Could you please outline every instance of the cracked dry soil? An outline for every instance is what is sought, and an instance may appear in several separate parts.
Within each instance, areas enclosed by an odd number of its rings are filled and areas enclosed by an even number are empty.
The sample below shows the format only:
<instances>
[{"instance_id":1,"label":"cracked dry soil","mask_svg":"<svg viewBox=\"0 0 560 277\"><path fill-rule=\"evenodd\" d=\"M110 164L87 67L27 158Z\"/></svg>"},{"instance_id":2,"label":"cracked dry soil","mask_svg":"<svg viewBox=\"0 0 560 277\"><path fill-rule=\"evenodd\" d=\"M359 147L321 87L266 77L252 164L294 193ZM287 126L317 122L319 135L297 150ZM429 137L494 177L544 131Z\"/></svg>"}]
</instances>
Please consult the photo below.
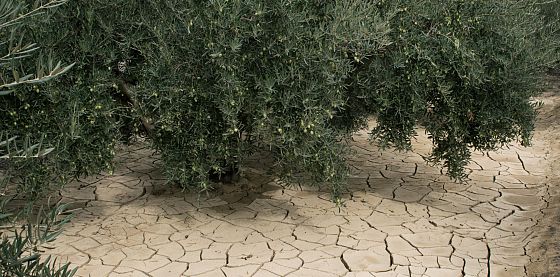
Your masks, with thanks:
<instances>
[{"instance_id":1,"label":"cracked dry soil","mask_svg":"<svg viewBox=\"0 0 560 277\"><path fill-rule=\"evenodd\" d=\"M300 186L290 188L282 186L257 166L249 166L238 186L224 185L221 190L213 195L198 197L164 185L165 180L158 169L158 158L142 143L122 150L118 160L119 166L113 175L104 174L72 183L60 193L61 201L72 203L76 216L56 241L45 248L47 254L52 254L79 267L77 276L427 276L431 277L476 276L554 276L560 269L560 243L557 223L560 219L559 169L560 135L560 93L557 87L540 98L545 104L538 123L533 147L525 148L515 145L498 152L475 153L469 168L469 184L457 184L440 174L440 169L426 165L421 156L429 152L431 146L425 136L420 135L414 143L414 151L408 153L382 152L367 143L367 133L357 133L352 147L357 151L351 158L353 173L348 181L349 193L345 195L346 207L339 210L331 201L328 191Z\"/></svg>"}]
</instances>

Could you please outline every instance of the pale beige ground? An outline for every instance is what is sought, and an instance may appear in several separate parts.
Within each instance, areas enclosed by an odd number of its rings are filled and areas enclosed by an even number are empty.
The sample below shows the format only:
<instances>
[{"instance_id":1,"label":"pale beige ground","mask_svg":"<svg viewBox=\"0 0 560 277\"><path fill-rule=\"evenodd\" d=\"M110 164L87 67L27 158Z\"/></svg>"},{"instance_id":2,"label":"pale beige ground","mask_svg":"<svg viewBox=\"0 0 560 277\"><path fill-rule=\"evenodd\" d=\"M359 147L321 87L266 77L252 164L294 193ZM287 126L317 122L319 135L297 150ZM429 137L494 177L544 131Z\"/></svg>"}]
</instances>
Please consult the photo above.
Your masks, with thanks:
<instances>
[{"instance_id":1,"label":"pale beige ground","mask_svg":"<svg viewBox=\"0 0 560 277\"><path fill-rule=\"evenodd\" d=\"M528 267L529 275L534 276L549 277L560 276L560 75L551 78L551 88L540 98L544 103L535 137L548 142L549 146L547 154L547 160L549 172L546 177L546 181L549 185L549 192L548 207L543 210L545 216L535 231L535 235L536 239L533 244L535 246L532 250L533 258Z\"/></svg>"},{"instance_id":2,"label":"pale beige ground","mask_svg":"<svg viewBox=\"0 0 560 277\"><path fill-rule=\"evenodd\" d=\"M560 148L558 140L558 117L548 117L560 104L558 96L550 93L542 98L546 105L531 148L514 146L496 153L475 153L469 168L471 181L467 184L453 183L440 174L440 169L426 165L420 155L428 153L430 145L423 134L414 142L414 153L381 152L366 142L366 134L356 134L353 148L357 151L350 160L354 171L347 184L351 192L346 197L346 207L339 209L331 202L328 192L304 187L284 188L257 167L249 167L237 187L227 185L215 195L198 199L196 194L186 194L177 189L167 188L157 166L157 156L140 144L120 153L118 170L111 176L97 176L68 186L62 194L66 202L74 202L74 207L86 207L76 211L76 217L48 252L79 266L77 276L425 276L433 277L474 276L526 276L545 272L553 276L558 264L558 233L549 227L558 223L558 180L552 167Z\"/></svg>"}]
</instances>

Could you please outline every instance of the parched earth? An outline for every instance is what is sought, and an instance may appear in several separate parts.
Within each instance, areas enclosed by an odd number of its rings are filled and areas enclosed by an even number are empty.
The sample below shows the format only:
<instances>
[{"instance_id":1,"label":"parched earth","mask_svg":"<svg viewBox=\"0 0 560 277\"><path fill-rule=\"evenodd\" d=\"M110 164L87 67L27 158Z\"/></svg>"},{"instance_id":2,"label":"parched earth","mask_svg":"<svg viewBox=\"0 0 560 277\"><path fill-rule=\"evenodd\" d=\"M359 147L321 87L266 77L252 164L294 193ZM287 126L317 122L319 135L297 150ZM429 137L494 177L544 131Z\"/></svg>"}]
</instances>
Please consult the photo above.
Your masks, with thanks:
<instances>
[{"instance_id":1,"label":"parched earth","mask_svg":"<svg viewBox=\"0 0 560 277\"><path fill-rule=\"evenodd\" d=\"M535 134L533 147L525 148L514 145L499 152L475 153L473 162L469 165L470 181L466 184L455 183L439 173L441 169L427 165L421 157L430 151L430 142L422 134L414 143L414 152L404 153L381 151L367 143L367 133L356 134L353 146L356 152L351 159L353 172L348 184L350 191L345 197L345 206L340 209L331 202L328 191L300 186L285 187L256 166L248 166L237 186L224 185L220 191L208 196L184 193L164 184L165 180L158 169L158 157L141 144L123 150L119 157L117 170L111 175L105 174L68 185L61 194L63 201L73 203L76 216L58 239L46 248L47 252L79 267L77 276L425 276L433 277L474 276L554 276L560 269L560 239L557 230L560 217L559 169L560 137L560 92L542 96L545 105Z\"/></svg>"}]
</instances>

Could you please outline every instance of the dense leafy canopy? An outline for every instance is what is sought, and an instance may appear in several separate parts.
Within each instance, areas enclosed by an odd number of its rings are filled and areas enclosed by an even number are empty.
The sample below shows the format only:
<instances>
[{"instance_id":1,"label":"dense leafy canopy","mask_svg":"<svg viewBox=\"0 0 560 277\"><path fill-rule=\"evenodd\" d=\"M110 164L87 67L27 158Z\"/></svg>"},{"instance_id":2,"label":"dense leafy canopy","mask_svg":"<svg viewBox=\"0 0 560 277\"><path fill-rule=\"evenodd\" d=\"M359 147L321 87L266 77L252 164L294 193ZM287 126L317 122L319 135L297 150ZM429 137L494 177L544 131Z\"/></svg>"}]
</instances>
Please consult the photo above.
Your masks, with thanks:
<instances>
[{"instance_id":1,"label":"dense leafy canopy","mask_svg":"<svg viewBox=\"0 0 560 277\"><path fill-rule=\"evenodd\" d=\"M11 109L6 113L12 120L2 122L12 126L0 129L0 272L0 276L41 276L72 277L77 270L71 270L68 263L63 265L49 256L42 259L36 248L42 243L52 241L60 232L63 225L68 222L70 216L60 216L65 209L65 205L56 205L51 209L44 210L42 207L36 210L35 200L40 196L44 196L43 192L48 191L50 172L45 170L48 156L55 148L44 148L43 137L33 137L24 132L12 132L22 121L16 120L19 116L16 109ZM54 65L51 59L46 63L29 58L39 49L35 43L27 42L23 34L21 27L58 6L64 4L67 0L53 0L43 3L36 2L34 6L28 6L20 1L7 0L0 3L0 99L0 103L5 107L19 108L11 101L21 87L43 84L67 72L73 65L64 66L60 63ZM23 208L18 209L9 202L16 198L28 198ZM37 71L30 74L26 66L26 58L36 61ZM26 110L36 108L26 104L22 107ZM30 125L23 125L25 131L29 130ZM17 185L16 190L10 181L14 181ZM5 120L5 114L0 114L2 119ZM7 172L5 162L9 162Z\"/></svg>"},{"instance_id":2,"label":"dense leafy canopy","mask_svg":"<svg viewBox=\"0 0 560 277\"><path fill-rule=\"evenodd\" d=\"M529 144L538 105L530 100L538 93L538 83L542 73L542 67L551 60L551 41L540 41L535 37L546 33L547 29L537 15L539 7L530 1L388 1L382 5L386 14L392 12L390 20L392 44L384 52L369 59L364 67L357 69L355 81L356 106L360 109L360 99L367 99L368 105L361 109L377 115L378 125L371 134L384 145L394 146L400 149L410 149L410 138L415 134L417 125L422 125L435 145L429 161L443 162L452 178L465 178L463 167L469 162L471 150L494 150L516 139L525 145Z\"/></svg>"},{"instance_id":3,"label":"dense leafy canopy","mask_svg":"<svg viewBox=\"0 0 560 277\"><path fill-rule=\"evenodd\" d=\"M347 169L345 162L346 140L354 131L365 127L369 118L376 117L379 124L372 130L372 140L386 146L408 150L419 125L432 137L434 149L429 161L444 164L452 178L461 179L472 150L493 150L516 139L529 145L537 105L530 100L537 92L542 69L554 61L558 41L552 32L557 21L545 15L541 5L534 0L514 1L451 0L439 1L387 1L349 0L345 1L261 0L242 1L224 0L201 1L169 0L148 1L104 0L73 0L47 16L51 29L44 28L41 21L27 25L31 41L42 41L42 52L68 64L76 63L72 71L54 84L21 86L0 102L1 128L12 135L27 136L55 149L49 160L34 161L33 168L37 174L21 182L39 191L52 179L38 176L72 177L109 167L119 135L128 139L135 130L143 130L162 156L165 172L170 180L203 191L211 188L208 175L232 168L256 151L269 151L274 154L278 175L330 184L336 197L342 192Z\"/></svg>"}]
</instances>

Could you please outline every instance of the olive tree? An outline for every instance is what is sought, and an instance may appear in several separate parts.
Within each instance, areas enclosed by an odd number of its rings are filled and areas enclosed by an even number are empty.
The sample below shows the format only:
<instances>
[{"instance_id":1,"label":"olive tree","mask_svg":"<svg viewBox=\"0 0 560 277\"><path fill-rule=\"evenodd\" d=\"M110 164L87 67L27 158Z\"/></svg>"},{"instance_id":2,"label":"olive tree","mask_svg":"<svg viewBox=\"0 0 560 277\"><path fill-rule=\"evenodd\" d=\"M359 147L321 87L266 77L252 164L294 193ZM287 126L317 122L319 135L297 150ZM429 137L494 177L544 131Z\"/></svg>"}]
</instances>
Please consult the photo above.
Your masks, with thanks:
<instances>
[{"instance_id":1,"label":"olive tree","mask_svg":"<svg viewBox=\"0 0 560 277\"><path fill-rule=\"evenodd\" d=\"M453 179L465 179L464 169L473 150L494 150L516 140L529 146L538 104L531 100L538 92L543 69L554 62L558 43L541 4L533 0L514 1L480 0L411 1L357 0L344 1L264 0L239 1L227 0L200 1L188 0L129 1L123 0L73 0L49 18L57 33L30 25L30 33L65 63L77 62L74 68L51 91L70 90L74 92L57 102L73 115L73 127L63 127L48 138L59 145L58 165L68 172L89 173L107 166L117 139L117 128L125 138L135 130L144 132L163 160L163 169L170 181L201 191L212 189L211 177L232 171L255 151L268 151L274 155L276 174L287 179L330 185L335 199L343 192L348 168L346 164L347 141L354 131L364 128L369 119L376 118L378 124L371 132L371 142L408 151L418 126L423 126L435 146L428 161L443 165ZM42 125L46 133L59 123L58 116Z\"/></svg>"}]
</instances>

